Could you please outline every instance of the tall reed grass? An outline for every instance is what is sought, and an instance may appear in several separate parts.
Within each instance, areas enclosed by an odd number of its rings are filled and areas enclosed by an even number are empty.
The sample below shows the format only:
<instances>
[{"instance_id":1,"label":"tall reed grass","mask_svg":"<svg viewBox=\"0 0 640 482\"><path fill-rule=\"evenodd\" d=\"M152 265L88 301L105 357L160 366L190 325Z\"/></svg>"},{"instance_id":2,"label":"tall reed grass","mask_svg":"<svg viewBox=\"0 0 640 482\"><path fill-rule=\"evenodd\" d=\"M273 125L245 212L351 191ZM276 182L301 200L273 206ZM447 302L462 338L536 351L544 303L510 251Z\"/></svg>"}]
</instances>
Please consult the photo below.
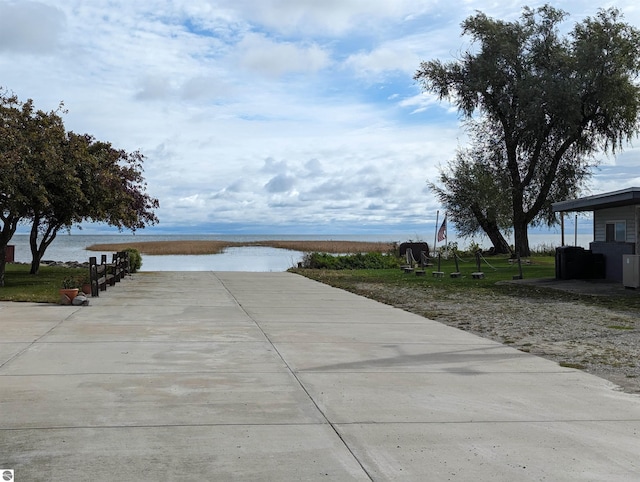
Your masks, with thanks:
<instances>
[{"instance_id":1,"label":"tall reed grass","mask_svg":"<svg viewBox=\"0 0 640 482\"><path fill-rule=\"evenodd\" d=\"M305 252L342 253L349 254L376 252L384 253L396 250L395 243L375 242L340 241L327 240L319 241L302 241L273 240L245 242L235 242L211 240L182 240L180 241L159 241L99 244L92 245L86 248L93 251L121 251L127 248L134 248L146 255L205 255L222 253L227 247L242 247L261 246Z\"/></svg>"}]
</instances>

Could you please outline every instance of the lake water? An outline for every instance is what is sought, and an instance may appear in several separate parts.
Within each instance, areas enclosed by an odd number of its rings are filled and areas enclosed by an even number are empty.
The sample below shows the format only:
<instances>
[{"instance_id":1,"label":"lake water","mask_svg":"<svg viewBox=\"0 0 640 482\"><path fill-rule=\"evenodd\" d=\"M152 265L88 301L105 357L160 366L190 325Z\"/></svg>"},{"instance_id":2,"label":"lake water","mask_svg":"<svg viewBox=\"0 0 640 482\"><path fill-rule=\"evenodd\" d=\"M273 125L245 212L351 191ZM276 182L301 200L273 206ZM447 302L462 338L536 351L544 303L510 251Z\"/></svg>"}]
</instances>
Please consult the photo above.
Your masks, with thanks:
<instances>
[{"instance_id":1,"label":"lake water","mask_svg":"<svg viewBox=\"0 0 640 482\"><path fill-rule=\"evenodd\" d=\"M141 271L224 271L281 272L297 265L302 259L304 253L297 251L253 246L251 247L229 247L222 254L206 255L143 255L143 263ZM155 241L198 240L219 240L240 242L268 240L317 240L326 239L330 240L379 241L396 241L396 237L372 236L289 236L281 235L273 236L265 235L243 236L205 235L79 235L59 234L47 250L43 259L58 261L88 261L89 257L95 256L99 259L102 254L107 254L110 260L111 252L90 251L85 248L94 244ZM31 256L28 235L14 235L10 244L15 245L15 262L31 262Z\"/></svg>"},{"instance_id":2,"label":"lake water","mask_svg":"<svg viewBox=\"0 0 640 482\"><path fill-rule=\"evenodd\" d=\"M211 255L169 255L143 256L143 265L141 271L238 271L261 272L281 272L296 266L303 256L302 252L264 247L229 247L223 253Z\"/></svg>"},{"instance_id":3,"label":"lake water","mask_svg":"<svg viewBox=\"0 0 640 482\"><path fill-rule=\"evenodd\" d=\"M87 251L86 247L95 244L174 240L219 240L243 242L248 241L275 240L317 240L403 242L411 239L416 240L416 236L388 235L335 235L331 236L315 235L248 235L244 236L230 235L134 235L127 234L97 235L59 234L45 253L44 259L58 261L88 261L89 257L104 254L111 256L112 252ZM219 254L212 255L164 256L143 255L143 265L141 271L224 271L281 272L297 265L303 256L302 252L264 247L232 247ZM29 236L24 234L16 234L9 244L15 245L15 262L30 262ZM532 248L543 244L547 246L560 246L560 234L530 234L530 242ZM578 234L578 245L587 248L592 238L592 234ZM463 240L458 242L463 249L468 245L468 240ZM567 236L567 243L574 245L573 236Z\"/></svg>"}]
</instances>

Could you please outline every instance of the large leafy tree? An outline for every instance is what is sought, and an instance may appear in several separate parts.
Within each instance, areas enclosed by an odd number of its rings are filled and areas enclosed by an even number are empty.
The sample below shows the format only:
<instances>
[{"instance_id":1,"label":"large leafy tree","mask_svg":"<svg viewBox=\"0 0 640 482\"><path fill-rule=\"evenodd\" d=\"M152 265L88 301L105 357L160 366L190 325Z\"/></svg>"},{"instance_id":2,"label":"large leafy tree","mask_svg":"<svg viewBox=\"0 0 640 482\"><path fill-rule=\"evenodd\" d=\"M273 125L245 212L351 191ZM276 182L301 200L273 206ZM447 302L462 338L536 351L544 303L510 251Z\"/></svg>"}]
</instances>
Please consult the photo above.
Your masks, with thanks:
<instances>
[{"instance_id":1,"label":"large leafy tree","mask_svg":"<svg viewBox=\"0 0 640 482\"><path fill-rule=\"evenodd\" d=\"M90 203L82 219L98 222L104 222L121 230L126 229L135 231L149 225L157 224L158 220L154 212L159 206L158 200L150 196L146 191L146 184L143 174L143 168L144 156L138 151L130 152L114 148L110 143L91 140L89 147L89 152L95 166L95 170L85 170L84 175L91 179Z\"/></svg>"},{"instance_id":2,"label":"large leafy tree","mask_svg":"<svg viewBox=\"0 0 640 482\"><path fill-rule=\"evenodd\" d=\"M56 151L55 142L50 142L51 138L60 132L61 124L55 112L47 113L35 109L31 100L23 103L14 95L1 90L0 95L0 220L2 224L0 232L0 286L4 286L5 264L5 249L20 223L31 216L33 203L45 202L48 195L47 190L42 181L44 177L40 167L47 165L47 159L55 163Z\"/></svg>"},{"instance_id":3,"label":"large leafy tree","mask_svg":"<svg viewBox=\"0 0 640 482\"><path fill-rule=\"evenodd\" d=\"M47 112L35 110L32 100L22 103L16 97L0 90L0 234L0 286L4 286L5 248L20 223L31 223L30 245L32 254L31 273L37 274L42 256L59 231L84 221L101 222L122 229L136 230L159 221L153 212L160 204L147 193L142 168L144 157L137 151L131 153L114 148L110 143L96 141L92 136L66 132L59 111Z\"/></svg>"},{"instance_id":4,"label":"large leafy tree","mask_svg":"<svg viewBox=\"0 0 640 482\"><path fill-rule=\"evenodd\" d=\"M636 81L640 70L640 31L624 22L618 9L601 10L596 17L583 19L565 38L559 34L559 26L566 16L565 12L546 5L537 9L525 8L519 21L504 22L479 13L462 22L463 34L471 36L475 46L454 62L445 63L438 60L422 62L415 76L425 90L453 101L464 118L470 119L479 113L489 122L504 155L504 167L509 185L505 195L509 197L516 249L522 255L530 255L527 227L542 215L549 223L554 221L545 211L552 199L574 192L589 174L594 153L602 151L615 153L639 133L640 89Z\"/></svg>"},{"instance_id":5,"label":"large leafy tree","mask_svg":"<svg viewBox=\"0 0 640 482\"><path fill-rule=\"evenodd\" d=\"M33 203L32 222L30 241L32 256L31 273L36 274L45 251L61 230L83 221L102 222L120 229L129 229L134 231L159 222L153 211L159 206L159 201L148 194L142 173L143 155L137 151L132 153L116 149L109 143L97 141L89 135L79 135L69 132L59 148L61 162L49 169L42 167L41 172L47 180L45 202L38 204Z\"/></svg>"},{"instance_id":6,"label":"large leafy tree","mask_svg":"<svg viewBox=\"0 0 640 482\"><path fill-rule=\"evenodd\" d=\"M67 152L68 148L67 137L62 120L56 113L50 113L41 127L40 138L32 144L32 149L40 154L32 160L31 167L34 171L34 179L38 188L37 194L28 198L29 212L28 218L31 222L30 245L32 255L31 274L38 274L40 261L47 248L55 238L58 231L64 227L70 227L74 221L78 220L77 211L78 201L82 199L82 181L76 176L76 164L70 161Z\"/></svg>"},{"instance_id":7,"label":"large leafy tree","mask_svg":"<svg viewBox=\"0 0 640 482\"><path fill-rule=\"evenodd\" d=\"M510 193L510 181L500 126L485 119L469 121L470 146L457 152L456 158L448 163L447 169L440 170L439 183L428 183L430 187L451 215L461 236L469 236L483 231L491 241L495 253L510 253L510 248L502 233L512 232L513 223ZM551 226L557 221L552 208L552 203L578 195L591 173L588 156L581 155L577 160L575 150L569 150L565 155L564 162L560 164L546 199L535 217L530 224ZM543 160L549 153L540 153Z\"/></svg>"}]
</instances>

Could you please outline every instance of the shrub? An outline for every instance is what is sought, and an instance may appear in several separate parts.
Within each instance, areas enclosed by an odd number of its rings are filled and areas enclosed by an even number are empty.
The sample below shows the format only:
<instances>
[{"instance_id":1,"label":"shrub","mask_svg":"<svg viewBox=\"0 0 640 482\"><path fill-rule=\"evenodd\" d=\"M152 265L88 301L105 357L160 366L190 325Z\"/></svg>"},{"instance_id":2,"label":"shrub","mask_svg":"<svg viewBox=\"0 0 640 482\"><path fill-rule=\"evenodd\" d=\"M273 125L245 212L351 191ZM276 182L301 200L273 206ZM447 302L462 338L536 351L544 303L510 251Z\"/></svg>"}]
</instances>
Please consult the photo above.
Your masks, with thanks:
<instances>
[{"instance_id":1,"label":"shrub","mask_svg":"<svg viewBox=\"0 0 640 482\"><path fill-rule=\"evenodd\" d=\"M61 287L64 289L74 289L79 288L79 282L77 278L78 277L68 276L63 279L61 283Z\"/></svg>"},{"instance_id":2,"label":"shrub","mask_svg":"<svg viewBox=\"0 0 640 482\"><path fill-rule=\"evenodd\" d=\"M467 247L462 251L458 251L463 255L475 255L475 253L481 249L480 245L474 240L472 240Z\"/></svg>"},{"instance_id":3,"label":"shrub","mask_svg":"<svg viewBox=\"0 0 640 482\"><path fill-rule=\"evenodd\" d=\"M536 246L531 249L532 253L539 256L555 256L556 251L556 247L552 244L543 243Z\"/></svg>"},{"instance_id":4,"label":"shrub","mask_svg":"<svg viewBox=\"0 0 640 482\"><path fill-rule=\"evenodd\" d=\"M142 264L142 257L140 253L137 249L133 248L126 248L124 251L128 253L131 272L134 273L141 268Z\"/></svg>"},{"instance_id":5,"label":"shrub","mask_svg":"<svg viewBox=\"0 0 640 482\"><path fill-rule=\"evenodd\" d=\"M399 261L397 257L389 254L383 254L378 252L362 253L347 255L334 255L327 253L321 253L316 252L305 254L302 261L302 267L313 269L328 269L333 270L356 269L382 269L395 268L399 266Z\"/></svg>"}]
</instances>

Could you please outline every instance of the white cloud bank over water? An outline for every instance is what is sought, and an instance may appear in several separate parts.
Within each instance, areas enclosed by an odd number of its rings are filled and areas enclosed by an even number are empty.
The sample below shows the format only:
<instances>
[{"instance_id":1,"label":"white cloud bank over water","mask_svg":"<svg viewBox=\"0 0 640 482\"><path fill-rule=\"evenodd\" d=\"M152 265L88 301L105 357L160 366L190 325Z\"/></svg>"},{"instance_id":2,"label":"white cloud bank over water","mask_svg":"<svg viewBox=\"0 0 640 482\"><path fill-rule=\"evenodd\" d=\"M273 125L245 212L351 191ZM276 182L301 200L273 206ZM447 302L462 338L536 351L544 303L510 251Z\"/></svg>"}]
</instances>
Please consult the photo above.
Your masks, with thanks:
<instances>
[{"instance_id":1,"label":"white cloud bank over water","mask_svg":"<svg viewBox=\"0 0 640 482\"><path fill-rule=\"evenodd\" d=\"M155 0L138 1L120 0L0 0L0 84L24 99L33 98L38 108L53 109L62 100L69 111L65 118L68 130L90 133L128 151L139 149L146 155L145 172L150 194L160 199L159 226L147 232L346 233L431 233L439 205L425 185L465 141L457 116L450 106L422 93L411 78L421 60L451 59L469 45L460 35L460 23L478 10L499 18L518 18L522 5L518 2L487 3L469 0L455 4L433 0ZM631 145L619 157L605 159L592 184L593 193L640 185L639 152ZM596 13L602 3L578 0L551 2L571 14L569 24ZM630 24L640 25L640 11L633 0L616 2Z\"/></svg>"}]
</instances>

